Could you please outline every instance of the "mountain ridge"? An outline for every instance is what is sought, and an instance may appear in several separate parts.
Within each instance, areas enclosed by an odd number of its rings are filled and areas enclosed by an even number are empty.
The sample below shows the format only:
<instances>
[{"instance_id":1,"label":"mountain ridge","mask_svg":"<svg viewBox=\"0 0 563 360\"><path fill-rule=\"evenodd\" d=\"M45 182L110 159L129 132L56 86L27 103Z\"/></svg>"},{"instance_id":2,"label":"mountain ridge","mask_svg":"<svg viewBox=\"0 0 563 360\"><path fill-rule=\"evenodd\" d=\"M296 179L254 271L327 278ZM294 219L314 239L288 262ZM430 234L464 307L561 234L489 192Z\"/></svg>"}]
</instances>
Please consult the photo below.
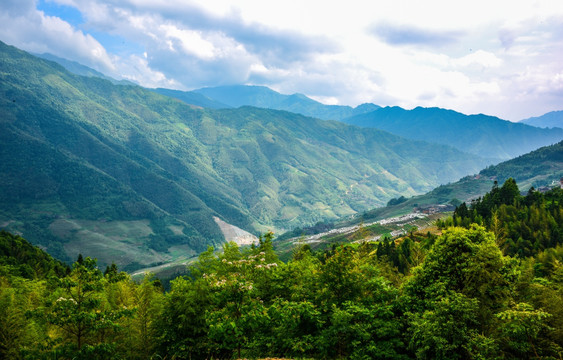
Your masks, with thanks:
<instances>
[{"instance_id":1,"label":"mountain ridge","mask_svg":"<svg viewBox=\"0 0 563 360\"><path fill-rule=\"evenodd\" d=\"M393 215L403 212L407 209L412 210L418 206L454 203L458 201L468 202L488 192L495 182L501 184L510 178L515 180L521 191L525 192L532 188L542 188L559 186L559 180L563 178L563 140L559 143L542 147L533 151L495 165L482 169L478 174L467 176L453 183L442 185L425 194L416 196L399 204L380 209L374 209L363 214L367 218L380 218L384 216Z\"/></svg>"},{"instance_id":2,"label":"mountain ridge","mask_svg":"<svg viewBox=\"0 0 563 360\"><path fill-rule=\"evenodd\" d=\"M491 116L481 114L475 115L466 115L455 111L435 107L431 108L418 107L411 110L406 110L399 107L384 107L369 113L359 115L341 120L346 123L363 127L374 127L411 139L438 143L452 146L462 151L478 155L485 158L493 158L498 162L512 158L546 145L556 143L563 138L563 129L541 129L526 124L514 123Z\"/></svg>"},{"instance_id":3,"label":"mountain ridge","mask_svg":"<svg viewBox=\"0 0 563 360\"><path fill-rule=\"evenodd\" d=\"M354 108L349 106L339 105L326 105L310 98L303 94L297 93L289 95L284 95L264 86L246 85L232 85L230 86L208 87L195 90L192 92L202 94L221 103L227 104L232 107L251 106L288 111L325 120L340 120L347 117L379 108L378 105L365 103Z\"/></svg>"},{"instance_id":4,"label":"mountain ridge","mask_svg":"<svg viewBox=\"0 0 563 360\"><path fill-rule=\"evenodd\" d=\"M74 61L59 57L55 55L49 53L45 53L39 54L33 53L31 54L40 58L54 62L62 66L67 70L72 73L83 76L92 77L97 77L108 80L114 84L119 85L138 85L138 84L129 80L117 80L83 64Z\"/></svg>"},{"instance_id":5,"label":"mountain ridge","mask_svg":"<svg viewBox=\"0 0 563 360\"><path fill-rule=\"evenodd\" d=\"M563 129L563 110L558 111L553 111L537 117L533 117L521 120L520 122L526 124L538 127L545 128L554 128L554 127Z\"/></svg>"},{"instance_id":6,"label":"mountain ridge","mask_svg":"<svg viewBox=\"0 0 563 360\"><path fill-rule=\"evenodd\" d=\"M483 169L478 174L466 176L452 183L441 185L424 194L408 198L402 197L391 200L386 206L372 209L359 214L330 223L319 223L313 226L293 230L281 235L278 239L278 249L282 249L286 257L291 251L291 244L306 235L327 234L329 244L331 242L329 234L336 236L343 232L357 231L364 222L371 222L393 218L398 219L402 217L415 220L415 216L409 218L408 215L415 215L424 209L434 212L439 212L446 208L452 209L463 202L468 203L490 191L494 184L503 184L507 179L512 178L516 181L521 192L526 193L531 187L544 191L549 188L561 186L559 180L563 178L563 140L557 144L546 146L515 158ZM422 221L426 226L431 225L426 221ZM335 231L339 228L343 231ZM322 236L316 236L317 240Z\"/></svg>"},{"instance_id":7,"label":"mountain ridge","mask_svg":"<svg viewBox=\"0 0 563 360\"><path fill-rule=\"evenodd\" d=\"M245 106L252 106L289 111L326 120L340 120L374 111L383 107L370 103L366 103L353 107L342 105L327 105L314 100L301 93L286 95L277 92L265 86L251 85L232 85L202 88L190 91L186 91L163 88L148 89L158 93L178 99L188 104L206 108L218 109ZM82 64L47 53L33 55L56 62L74 74L86 76L95 76L109 80L118 85L137 85L136 83L126 80L116 80L100 72ZM563 111L553 111L540 116L521 120L520 123L542 128L553 127L563 128ZM237 90L244 92L267 95L276 101L262 101L255 99L251 96L240 97ZM225 102L218 101L211 96L203 95L206 93L210 95L219 93ZM324 108L324 111L314 111L302 109L308 105L317 108ZM293 106L291 99L297 99L306 102ZM487 116L498 119L498 117L482 114L463 115L469 116ZM458 111L430 106L428 109L438 109L446 111ZM388 106L384 108L402 108L394 106ZM413 109L426 109L419 106Z\"/></svg>"}]
</instances>

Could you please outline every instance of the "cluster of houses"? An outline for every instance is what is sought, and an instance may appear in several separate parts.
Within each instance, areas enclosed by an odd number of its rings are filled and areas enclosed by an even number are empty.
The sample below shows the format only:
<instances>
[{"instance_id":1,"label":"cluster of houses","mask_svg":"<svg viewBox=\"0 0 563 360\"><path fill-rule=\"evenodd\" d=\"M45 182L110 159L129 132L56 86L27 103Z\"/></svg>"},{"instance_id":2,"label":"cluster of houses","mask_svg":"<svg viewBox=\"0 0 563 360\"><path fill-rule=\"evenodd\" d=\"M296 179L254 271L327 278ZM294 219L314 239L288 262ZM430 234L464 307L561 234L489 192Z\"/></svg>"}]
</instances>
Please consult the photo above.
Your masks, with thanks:
<instances>
[{"instance_id":1,"label":"cluster of houses","mask_svg":"<svg viewBox=\"0 0 563 360\"><path fill-rule=\"evenodd\" d=\"M553 189L553 188L557 186L546 186L538 187L536 190L542 193L544 193ZM562 190L563 188L563 178L561 178L559 182L559 186Z\"/></svg>"},{"instance_id":2,"label":"cluster of houses","mask_svg":"<svg viewBox=\"0 0 563 360\"><path fill-rule=\"evenodd\" d=\"M420 206L414 209L416 210L414 211L424 214L428 215L433 214L450 211L454 211L455 210L455 206L450 204L431 204L433 205Z\"/></svg>"}]
</instances>

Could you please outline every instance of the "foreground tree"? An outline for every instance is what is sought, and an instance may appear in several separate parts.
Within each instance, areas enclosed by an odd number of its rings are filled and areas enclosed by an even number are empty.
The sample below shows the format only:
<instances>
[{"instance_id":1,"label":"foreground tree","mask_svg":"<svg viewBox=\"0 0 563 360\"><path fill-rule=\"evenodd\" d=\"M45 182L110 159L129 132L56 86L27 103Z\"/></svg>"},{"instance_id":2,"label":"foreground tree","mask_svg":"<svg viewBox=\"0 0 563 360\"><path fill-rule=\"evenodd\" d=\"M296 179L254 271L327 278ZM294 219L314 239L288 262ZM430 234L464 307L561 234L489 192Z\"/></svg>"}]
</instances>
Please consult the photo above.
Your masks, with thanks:
<instances>
[{"instance_id":1,"label":"foreground tree","mask_svg":"<svg viewBox=\"0 0 563 360\"><path fill-rule=\"evenodd\" d=\"M404 284L404 308L410 323L411 347L418 358L465 359L476 358L475 354L491 351L493 341L491 337L495 328L496 320L493 314L505 309L510 298L511 262L501 254L493 235L481 227L475 226L469 229L451 228L438 238L422 265L414 270L414 275Z\"/></svg>"},{"instance_id":2,"label":"foreground tree","mask_svg":"<svg viewBox=\"0 0 563 360\"><path fill-rule=\"evenodd\" d=\"M120 309L105 309L103 292L105 280L101 272L96 266L96 260L81 256L73 266L71 273L67 276L58 280L58 286L47 303L46 307L35 312L36 316L42 318L48 325L55 328L45 349L47 353L65 358L84 359L110 359L118 357L115 351L115 336L120 330L119 320L123 317L132 315L132 310L124 308ZM42 356L40 352L34 356Z\"/></svg>"}]
</instances>

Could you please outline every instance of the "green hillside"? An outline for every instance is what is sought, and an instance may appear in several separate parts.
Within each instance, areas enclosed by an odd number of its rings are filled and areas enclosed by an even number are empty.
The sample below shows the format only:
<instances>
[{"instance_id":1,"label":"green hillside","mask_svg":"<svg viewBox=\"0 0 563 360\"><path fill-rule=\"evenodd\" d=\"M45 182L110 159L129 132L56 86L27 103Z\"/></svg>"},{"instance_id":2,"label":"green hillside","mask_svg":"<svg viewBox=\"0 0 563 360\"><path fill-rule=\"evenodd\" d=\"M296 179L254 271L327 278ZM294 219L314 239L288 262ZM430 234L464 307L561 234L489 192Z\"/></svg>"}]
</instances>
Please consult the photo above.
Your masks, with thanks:
<instances>
[{"instance_id":1,"label":"green hillside","mask_svg":"<svg viewBox=\"0 0 563 360\"><path fill-rule=\"evenodd\" d=\"M454 111L437 108L426 108L418 107L412 110L407 110L397 107L385 107L369 113L359 115L342 120L346 123L364 127L377 128L411 139L420 140L449 145L462 151L478 155L485 158L497 159L496 162L510 159L534 150L540 147L553 144L563 139L563 129L542 129L520 123L514 123L494 117L481 114L477 115L465 115Z\"/></svg>"},{"instance_id":2,"label":"green hillside","mask_svg":"<svg viewBox=\"0 0 563 360\"><path fill-rule=\"evenodd\" d=\"M520 189L524 192L533 187L537 188L558 186L560 180L563 176L563 141L550 146L546 146L529 153L487 168L481 171L476 176L467 176L456 182L440 186L423 195L415 196L402 203L369 211L362 215L364 219L377 219L409 212L418 206L437 204L457 203L458 201L469 201L483 195L490 190L496 180L501 185L508 179L512 178L517 182Z\"/></svg>"},{"instance_id":3,"label":"green hillside","mask_svg":"<svg viewBox=\"0 0 563 360\"><path fill-rule=\"evenodd\" d=\"M411 141L377 130L367 130L305 117L288 112L251 108L218 110L200 109L136 86L117 86L104 79L73 75L54 63L40 59L1 43L0 50L0 227L19 233L61 259L71 259L81 252L97 257L102 265L114 262L129 270L168 262L180 257L189 257L225 240L213 217L254 233L271 229L277 231L353 214L386 203L390 198L420 193L486 166L485 161L449 147Z\"/></svg>"},{"instance_id":4,"label":"green hillside","mask_svg":"<svg viewBox=\"0 0 563 360\"><path fill-rule=\"evenodd\" d=\"M214 109L222 109L231 108L231 106L210 98L204 95L194 91L185 91L175 90L163 88L157 88L152 90L162 95L163 95L175 98L184 102L188 104L200 107Z\"/></svg>"},{"instance_id":5,"label":"green hillside","mask_svg":"<svg viewBox=\"0 0 563 360\"><path fill-rule=\"evenodd\" d=\"M437 205L448 205L453 210L453 206L479 198L491 190L495 182L502 184L510 178L514 178L522 192L527 192L531 187L545 189L559 186L559 181L563 176L563 141L556 144L544 147L516 158L484 169L476 175L466 176L455 182L439 186L428 193L407 198L403 196L390 200L386 206L377 208L346 218L331 222L319 223L309 227L295 229L278 237L276 243L277 249L285 255L289 254L296 238L322 233L335 229L340 229L411 213L417 209L437 209ZM347 241L357 235L357 232L346 231L347 238L337 233L323 237L323 244L315 244L322 247L333 242ZM393 230L400 230L405 224L404 220L397 225L393 224L386 226L375 225L362 230L366 232L373 231L379 234L389 233ZM409 222L417 226L428 222L428 218Z\"/></svg>"},{"instance_id":6,"label":"green hillside","mask_svg":"<svg viewBox=\"0 0 563 360\"><path fill-rule=\"evenodd\" d=\"M68 60L54 55L49 53L45 53L41 54L32 54L38 57L51 61L55 62L64 67L68 71L77 75L92 77L99 77L110 81L114 84L119 85L137 85L136 83L126 80L117 80L91 68L74 61Z\"/></svg>"},{"instance_id":7,"label":"green hillside","mask_svg":"<svg viewBox=\"0 0 563 360\"><path fill-rule=\"evenodd\" d=\"M0 277L5 276L16 276L31 279L38 278L43 279L52 276L65 276L70 270L66 265L59 261L54 259L48 254L42 250L32 245L26 240L19 236L14 235L4 231L0 231Z\"/></svg>"}]
</instances>

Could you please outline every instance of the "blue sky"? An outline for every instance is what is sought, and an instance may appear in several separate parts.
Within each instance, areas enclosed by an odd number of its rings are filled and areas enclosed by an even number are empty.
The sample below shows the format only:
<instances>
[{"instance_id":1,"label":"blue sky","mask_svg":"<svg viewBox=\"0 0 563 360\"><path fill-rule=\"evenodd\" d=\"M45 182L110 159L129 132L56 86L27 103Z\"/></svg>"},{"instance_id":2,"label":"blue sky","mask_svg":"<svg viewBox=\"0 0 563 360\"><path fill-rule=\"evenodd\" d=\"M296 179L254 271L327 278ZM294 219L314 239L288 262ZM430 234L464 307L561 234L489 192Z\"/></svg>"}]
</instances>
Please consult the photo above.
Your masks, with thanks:
<instances>
[{"instance_id":1,"label":"blue sky","mask_svg":"<svg viewBox=\"0 0 563 360\"><path fill-rule=\"evenodd\" d=\"M85 64L113 77L129 79L148 87L164 87L187 90L208 86L239 84L265 85L283 93L302 93L322 102L332 104L356 105L366 102L408 108L419 106L438 106L468 113L485 113L514 121L563 108L563 2L559 0L504 1L396 0L391 1L245 0L188 1L184 0L3 0L0 4L0 40L36 54L46 52Z\"/></svg>"}]
</instances>

